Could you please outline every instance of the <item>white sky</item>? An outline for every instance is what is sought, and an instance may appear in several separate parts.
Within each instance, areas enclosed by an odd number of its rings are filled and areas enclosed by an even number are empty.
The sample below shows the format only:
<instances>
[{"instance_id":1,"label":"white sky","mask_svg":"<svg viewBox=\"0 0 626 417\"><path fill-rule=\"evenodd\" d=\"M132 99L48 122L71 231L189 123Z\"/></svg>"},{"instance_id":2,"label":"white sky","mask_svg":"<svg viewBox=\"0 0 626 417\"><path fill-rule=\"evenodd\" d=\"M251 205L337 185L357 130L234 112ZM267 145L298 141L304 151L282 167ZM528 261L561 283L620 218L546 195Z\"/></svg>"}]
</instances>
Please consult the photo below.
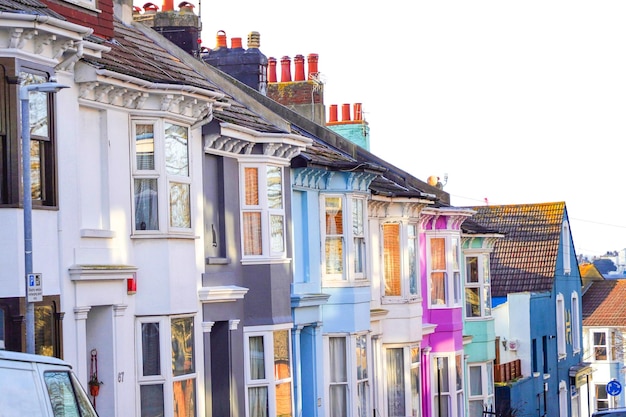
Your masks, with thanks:
<instances>
[{"instance_id":1,"label":"white sky","mask_svg":"<svg viewBox=\"0 0 626 417\"><path fill-rule=\"evenodd\" d=\"M371 131L371 152L425 181L429 175L450 176L445 188L451 195L453 205L481 205L486 197L490 204L506 204L566 201L577 254L595 255L626 248L626 198L624 164L626 157L626 2L622 0L557 1L553 0L497 1L442 0L392 1L319 0L312 2L240 0L204 1L195 10L201 14L204 46L214 48L216 31L224 29L228 38L241 37L245 48L248 32L257 31L261 34L261 52L278 59L278 77L281 57L319 53L319 70L325 80L325 104L361 103Z\"/></svg>"}]
</instances>

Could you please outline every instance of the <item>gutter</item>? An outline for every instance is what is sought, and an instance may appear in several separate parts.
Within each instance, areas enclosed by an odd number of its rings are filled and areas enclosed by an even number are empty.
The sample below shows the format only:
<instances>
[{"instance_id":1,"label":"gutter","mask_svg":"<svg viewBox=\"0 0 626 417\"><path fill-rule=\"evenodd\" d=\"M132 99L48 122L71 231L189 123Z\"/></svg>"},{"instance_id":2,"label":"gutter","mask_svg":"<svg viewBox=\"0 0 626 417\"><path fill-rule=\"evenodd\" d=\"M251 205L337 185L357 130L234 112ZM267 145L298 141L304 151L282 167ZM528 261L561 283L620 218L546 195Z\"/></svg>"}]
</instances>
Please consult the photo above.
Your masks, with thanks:
<instances>
[{"instance_id":1,"label":"gutter","mask_svg":"<svg viewBox=\"0 0 626 417\"><path fill-rule=\"evenodd\" d=\"M50 16L27 14L4 12L0 12L0 19L11 19L19 21L32 22L43 24L48 24L70 31L75 32L84 37L91 35L94 31L93 29L55 18Z\"/></svg>"},{"instance_id":2,"label":"gutter","mask_svg":"<svg viewBox=\"0 0 626 417\"><path fill-rule=\"evenodd\" d=\"M202 88L181 84L177 84L157 83L141 79L124 74L104 69L95 69L96 75L111 78L135 84L147 89L160 90L168 91L169 90L182 91L208 97L217 100L225 98L225 94L208 90ZM224 107L228 106L228 103L215 103L215 107Z\"/></svg>"}]
</instances>

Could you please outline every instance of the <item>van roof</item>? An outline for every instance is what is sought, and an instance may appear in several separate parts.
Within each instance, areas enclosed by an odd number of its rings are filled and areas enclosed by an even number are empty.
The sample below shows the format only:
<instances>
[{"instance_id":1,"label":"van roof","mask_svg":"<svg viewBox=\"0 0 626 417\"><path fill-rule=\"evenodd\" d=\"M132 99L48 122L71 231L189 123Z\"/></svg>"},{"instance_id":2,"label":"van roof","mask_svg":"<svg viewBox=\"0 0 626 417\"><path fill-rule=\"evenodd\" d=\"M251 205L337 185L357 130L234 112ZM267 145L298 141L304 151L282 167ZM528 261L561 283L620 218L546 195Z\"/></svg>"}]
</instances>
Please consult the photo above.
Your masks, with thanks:
<instances>
[{"instance_id":1,"label":"van roof","mask_svg":"<svg viewBox=\"0 0 626 417\"><path fill-rule=\"evenodd\" d=\"M45 356L12 351L0 350L0 360L6 360L26 362L33 362L49 364L56 365L71 366L70 364L58 358Z\"/></svg>"}]
</instances>

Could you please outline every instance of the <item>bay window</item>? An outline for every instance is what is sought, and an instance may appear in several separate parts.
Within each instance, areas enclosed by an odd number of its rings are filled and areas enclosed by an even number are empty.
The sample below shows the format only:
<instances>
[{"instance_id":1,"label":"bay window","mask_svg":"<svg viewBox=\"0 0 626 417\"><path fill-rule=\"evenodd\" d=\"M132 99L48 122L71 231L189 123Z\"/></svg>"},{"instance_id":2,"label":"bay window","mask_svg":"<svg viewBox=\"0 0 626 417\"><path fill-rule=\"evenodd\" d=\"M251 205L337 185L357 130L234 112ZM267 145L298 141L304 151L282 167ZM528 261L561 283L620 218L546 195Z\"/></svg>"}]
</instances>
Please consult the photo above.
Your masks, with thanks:
<instances>
[{"instance_id":1,"label":"bay window","mask_svg":"<svg viewBox=\"0 0 626 417\"><path fill-rule=\"evenodd\" d=\"M284 258L286 254L283 168L278 166L262 164L241 164L241 173L243 183L241 200L242 212L242 244L243 256L248 259L257 258Z\"/></svg>"},{"instance_id":2,"label":"bay window","mask_svg":"<svg viewBox=\"0 0 626 417\"><path fill-rule=\"evenodd\" d=\"M460 256L460 246L458 236L430 236L428 242L430 250L429 271L430 305L433 307L456 307L461 305L462 293L462 289L459 260Z\"/></svg>"},{"instance_id":3,"label":"bay window","mask_svg":"<svg viewBox=\"0 0 626 417\"><path fill-rule=\"evenodd\" d=\"M468 255L465 258L465 316L468 318L491 317L491 297L490 282L489 253L484 254Z\"/></svg>"},{"instance_id":4,"label":"bay window","mask_svg":"<svg viewBox=\"0 0 626 417\"><path fill-rule=\"evenodd\" d=\"M460 417L464 415L464 406L463 357L459 353L454 356L449 355L433 356L433 368L435 371L433 383L433 415L437 417Z\"/></svg>"},{"instance_id":5,"label":"bay window","mask_svg":"<svg viewBox=\"0 0 626 417\"><path fill-rule=\"evenodd\" d=\"M346 417L350 416L363 417L371 417L371 397L369 355L368 351L369 339L365 333L351 336L329 336L325 340L328 357L327 381L328 393L327 415L331 417Z\"/></svg>"},{"instance_id":6,"label":"bay window","mask_svg":"<svg viewBox=\"0 0 626 417\"><path fill-rule=\"evenodd\" d=\"M387 301L395 298L401 300L409 298L417 298L419 294L418 289L419 285L418 272L418 240L417 225L397 222L382 224L383 256L384 296Z\"/></svg>"},{"instance_id":7,"label":"bay window","mask_svg":"<svg viewBox=\"0 0 626 417\"><path fill-rule=\"evenodd\" d=\"M491 408L494 404L493 361L483 363L476 363L468 365L469 379L468 395L469 409L469 417L482 417L485 408Z\"/></svg>"},{"instance_id":8,"label":"bay window","mask_svg":"<svg viewBox=\"0 0 626 417\"><path fill-rule=\"evenodd\" d=\"M246 348L245 352L246 392L246 417L267 417L271 416L284 417L293 417L291 354L290 332L287 328L278 330L256 331L245 331Z\"/></svg>"},{"instance_id":9,"label":"bay window","mask_svg":"<svg viewBox=\"0 0 626 417\"><path fill-rule=\"evenodd\" d=\"M138 322L137 337L140 348L138 353L139 367L138 383L140 400L138 405L141 417L176 416L193 417L197 415L196 404L196 375L193 316L184 317L140 318Z\"/></svg>"},{"instance_id":10,"label":"bay window","mask_svg":"<svg viewBox=\"0 0 626 417\"><path fill-rule=\"evenodd\" d=\"M386 347L386 391L387 413L388 417L400 417L407 416L416 417L420 416L420 348L416 346L392 347Z\"/></svg>"},{"instance_id":11,"label":"bay window","mask_svg":"<svg viewBox=\"0 0 626 417\"><path fill-rule=\"evenodd\" d=\"M135 120L133 124L133 154L134 230L135 234L160 231L191 231L191 184L189 138L189 128L160 120Z\"/></svg>"},{"instance_id":12,"label":"bay window","mask_svg":"<svg viewBox=\"0 0 626 417\"><path fill-rule=\"evenodd\" d=\"M365 199L359 196L329 195L322 196L320 210L323 217L321 230L323 250L323 272L325 280L332 280L336 282L346 282L362 280L366 279L366 221L367 217Z\"/></svg>"}]
</instances>

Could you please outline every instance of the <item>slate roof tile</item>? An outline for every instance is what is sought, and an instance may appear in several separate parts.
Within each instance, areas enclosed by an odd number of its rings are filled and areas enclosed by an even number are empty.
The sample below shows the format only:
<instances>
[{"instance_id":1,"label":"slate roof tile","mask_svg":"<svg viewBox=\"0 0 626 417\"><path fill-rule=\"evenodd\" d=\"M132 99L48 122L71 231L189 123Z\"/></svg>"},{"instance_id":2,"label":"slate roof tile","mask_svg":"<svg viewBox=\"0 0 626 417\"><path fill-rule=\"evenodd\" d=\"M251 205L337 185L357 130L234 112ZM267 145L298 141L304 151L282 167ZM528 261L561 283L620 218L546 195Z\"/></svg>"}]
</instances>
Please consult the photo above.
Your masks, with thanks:
<instances>
[{"instance_id":1,"label":"slate roof tile","mask_svg":"<svg viewBox=\"0 0 626 417\"><path fill-rule=\"evenodd\" d=\"M107 40L105 44L111 48L109 52L103 53L101 58L84 58L83 61L95 67L130 76L155 83L182 85L189 85L210 91L223 93L215 83L186 64L138 30L121 22L117 17L114 22L114 38ZM283 131L272 125L227 94L223 101L230 105L214 112L214 119L225 122L245 127L261 132L270 133L278 133Z\"/></svg>"},{"instance_id":2,"label":"slate roof tile","mask_svg":"<svg viewBox=\"0 0 626 417\"><path fill-rule=\"evenodd\" d=\"M626 326L626 294L626 280L620 279L595 281L585 293L582 299L582 314L584 326L610 326L619 327Z\"/></svg>"},{"instance_id":3,"label":"slate roof tile","mask_svg":"<svg viewBox=\"0 0 626 417\"><path fill-rule=\"evenodd\" d=\"M493 297L503 297L510 293L529 291L533 292L550 291L553 285L562 226L565 214L565 202L550 203L469 207L477 212L470 220L483 228L497 231L505 235L495 245L491 258L492 292Z\"/></svg>"},{"instance_id":4,"label":"slate roof tile","mask_svg":"<svg viewBox=\"0 0 626 417\"><path fill-rule=\"evenodd\" d=\"M5 12L40 15L53 17L62 20L66 20L63 16L50 9L44 4L37 0L0 0L0 12Z\"/></svg>"}]
</instances>

